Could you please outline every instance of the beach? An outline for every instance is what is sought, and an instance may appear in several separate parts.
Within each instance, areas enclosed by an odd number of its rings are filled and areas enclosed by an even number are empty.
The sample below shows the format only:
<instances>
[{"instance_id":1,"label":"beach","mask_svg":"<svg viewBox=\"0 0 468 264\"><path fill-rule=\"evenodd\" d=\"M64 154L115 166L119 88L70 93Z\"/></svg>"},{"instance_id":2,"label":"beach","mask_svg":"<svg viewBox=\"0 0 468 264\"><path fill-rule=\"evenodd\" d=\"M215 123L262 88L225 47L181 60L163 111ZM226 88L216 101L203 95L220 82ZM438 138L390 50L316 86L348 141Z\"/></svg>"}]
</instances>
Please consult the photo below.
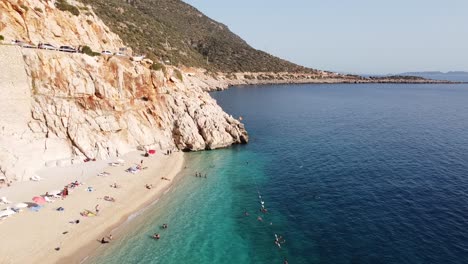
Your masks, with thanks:
<instances>
[{"instance_id":1,"label":"beach","mask_svg":"<svg viewBox=\"0 0 468 264\"><path fill-rule=\"evenodd\" d=\"M114 159L103 161L93 161L67 167L48 168L36 173L43 179L37 182L16 182L10 187L0 189L0 197L5 197L13 203L6 205L1 205L1 208L11 207L20 202L31 203L33 197L42 195L53 190L62 190L65 185L77 181L81 184L74 188L69 188L69 194L65 199L57 198L45 204L37 212L26 208L4 220L0 221L0 263L78 263L101 245L100 240L105 236L107 241L111 230L123 223L132 213L149 204L163 194L179 171L183 168L184 160L183 153L177 152L167 156L159 153L144 158L143 152L134 151L119 158L125 161L119 166L109 166L110 162L118 160ZM140 164L143 169L136 173L125 172L126 169ZM114 202L103 200L105 196L113 197ZM110 175L96 176L101 172L108 172ZM88 216L81 215L85 210L89 211ZM146 188L146 184L152 184L152 189ZM115 182L119 188L111 187ZM57 211L61 206L63 211Z\"/></svg>"}]
</instances>

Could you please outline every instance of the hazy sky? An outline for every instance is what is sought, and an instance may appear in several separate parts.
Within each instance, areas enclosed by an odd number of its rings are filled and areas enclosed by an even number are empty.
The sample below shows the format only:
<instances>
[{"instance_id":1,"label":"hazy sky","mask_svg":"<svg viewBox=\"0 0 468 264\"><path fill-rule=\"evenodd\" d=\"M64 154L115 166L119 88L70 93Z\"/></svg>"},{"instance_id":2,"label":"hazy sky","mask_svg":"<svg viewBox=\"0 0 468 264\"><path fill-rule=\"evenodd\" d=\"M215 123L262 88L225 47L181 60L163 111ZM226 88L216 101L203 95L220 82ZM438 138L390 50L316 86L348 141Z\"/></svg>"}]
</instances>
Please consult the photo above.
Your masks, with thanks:
<instances>
[{"instance_id":1,"label":"hazy sky","mask_svg":"<svg viewBox=\"0 0 468 264\"><path fill-rule=\"evenodd\" d=\"M367 73L395 73L409 71L433 71L468 70L468 0L293 0L184 0L210 17L224 24L254 47L299 64L315 68L344 72Z\"/></svg>"}]
</instances>

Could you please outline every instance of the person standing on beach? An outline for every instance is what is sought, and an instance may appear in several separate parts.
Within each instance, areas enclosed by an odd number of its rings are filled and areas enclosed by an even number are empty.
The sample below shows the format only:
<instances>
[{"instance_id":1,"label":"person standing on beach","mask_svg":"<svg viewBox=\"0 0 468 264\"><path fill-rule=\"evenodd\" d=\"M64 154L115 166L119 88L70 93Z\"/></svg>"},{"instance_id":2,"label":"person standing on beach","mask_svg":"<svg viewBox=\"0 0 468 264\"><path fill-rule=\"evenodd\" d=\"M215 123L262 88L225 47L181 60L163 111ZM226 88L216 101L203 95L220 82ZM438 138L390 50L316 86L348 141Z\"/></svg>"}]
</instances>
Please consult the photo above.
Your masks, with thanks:
<instances>
[{"instance_id":1,"label":"person standing on beach","mask_svg":"<svg viewBox=\"0 0 468 264\"><path fill-rule=\"evenodd\" d=\"M99 204L98 203L95 207L96 215L98 215L100 210Z\"/></svg>"},{"instance_id":2,"label":"person standing on beach","mask_svg":"<svg viewBox=\"0 0 468 264\"><path fill-rule=\"evenodd\" d=\"M62 192L62 201L68 194L68 188L66 185Z\"/></svg>"}]
</instances>

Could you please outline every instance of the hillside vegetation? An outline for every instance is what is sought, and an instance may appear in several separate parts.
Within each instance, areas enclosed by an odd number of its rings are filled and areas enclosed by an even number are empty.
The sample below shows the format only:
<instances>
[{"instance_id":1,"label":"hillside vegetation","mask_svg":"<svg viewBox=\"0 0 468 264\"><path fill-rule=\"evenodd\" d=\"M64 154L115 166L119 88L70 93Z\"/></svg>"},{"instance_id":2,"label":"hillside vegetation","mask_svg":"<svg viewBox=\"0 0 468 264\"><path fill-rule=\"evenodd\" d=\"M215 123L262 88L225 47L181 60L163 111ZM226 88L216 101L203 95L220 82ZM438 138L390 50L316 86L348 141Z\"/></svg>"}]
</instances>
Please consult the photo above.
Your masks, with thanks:
<instances>
[{"instance_id":1,"label":"hillside vegetation","mask_svg":"<svg viewBox=\"0 0 468 264\"><path fill-rule=\"evenodd\" d=\"M121 36L125 43L137 53L144 53L153 60L168 61L172 64L207 68L207 69L226 72L265 72L269 71L278 72L288 71L293 72L314 72L314 70L302 67L253 48L238 36L231 32L226 26L207 17L193 7L179 0L81 0L86 4L91 5L95 11L113 31Z\"/></svg>"}]
</instances>

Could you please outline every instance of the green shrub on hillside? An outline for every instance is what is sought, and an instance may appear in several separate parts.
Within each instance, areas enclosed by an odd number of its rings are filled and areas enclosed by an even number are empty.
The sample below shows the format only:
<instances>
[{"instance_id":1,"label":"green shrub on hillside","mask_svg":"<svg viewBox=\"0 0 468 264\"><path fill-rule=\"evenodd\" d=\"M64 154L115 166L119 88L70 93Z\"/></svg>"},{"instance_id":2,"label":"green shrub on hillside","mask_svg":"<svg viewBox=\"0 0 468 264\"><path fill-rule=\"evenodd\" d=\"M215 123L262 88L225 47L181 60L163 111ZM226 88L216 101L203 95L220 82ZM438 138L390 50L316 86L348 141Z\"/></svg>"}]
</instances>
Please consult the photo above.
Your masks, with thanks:
<instances>
[{"instance_id":1,"label":"green shrub on hillside","mask_svg":"<svg viewBox=\"0 0 468 264\"><path fill-rule=\"evenodd\" d=\"M95 52L88 46L83 46L82 49L82 53L86 54L90 56L98 56L101 54L97 52Z\"/></svg>"},{"instance_id":2,"label":"green shrub on hillside","mask_svg":"<svg viewBox=\"0 0 468 264\"><path fill-rule=\"evenodd\" d=\"M42 13L43 11L40 7L36 7L33 9L37 12L38 12Z\"/></svg>"},{"instance_id":3,"label":"green shrub on hillside","mask_svg":"<svg viewBox=\"0 0 468 264\"><path fill-rule=\"evenodd\" d=\"M3 41L4 40L4 36L2 35L0 35L0 41Z\"/></svg>"},{"instance_id":4,"label":"green shrub on hillside","mask_svg":"<svg viewBox=\"0 0 468 264\"><path fill-rule=\"evenodd\" d=\"M180 80L183 81L183 76L181 72L179 70L175 69L174 72L175 77Z\"/></svg>"},{"instance_id":5,"label":"green shrub on hillside","mask_svg":"<svg viewBox=\"0 0 468 264\"><path fill-rule=\"evenodd\" d=\"M146 53L148 57L157 58L163 61L170 61L170 64L205 68L215 72L219 71L226 72L281 72L285 71L294 72L314 72L315 70L302 67L253 48L238 36L231 32L226 26L207 17L191 6L179 0L82 0L83 3L92 6L95 13L116 33L132 48L135 53Z\"/></svg>"},{"instance_id":6,"label":"green shrub on hillside","mask_svg":"<svg viewBox=\"0 0 468 264\"><path fill-rule=\"evenodd\" d=\"M227 79L236 80L237 78L238 77L234 74L232 73L228 74L226 76Z\"/></svg>"},{"instance_id":7,"label":"green shrub on hillside","mask_svg":"<svg viewBox=\"0 0 468 264\"><path fill-rule=\"evenodd\" d=\"M20 6L23 10L28 11L29 10L27 6L23 5L20 5Z\"/></svg>"},{"instance_id":8,"label":"green shrub on hillside","mask_svg":"<svg viewBox=\"0 0 468 264\"><path fill-rule=\"evenodd\" d=\"M67 11L76 16L78 16L80 13L79 9L77 7L70 4L65 0L58 0L55 2L55 6L60 10L63 11Z\"/></svg>"},{"instance_id":9,"label":"green shrub on hillside","mask_svg":"<svg viewBox=\"0 0 468 264\"><path fill-rule=\"evenodd\" d=\"M160 63L156 62L152 64L150 68L152 69L150 70L154 70L157 71L162 70L164 73L166 70L166 69L164 65Z\"/></svg>"}]
</instances>

